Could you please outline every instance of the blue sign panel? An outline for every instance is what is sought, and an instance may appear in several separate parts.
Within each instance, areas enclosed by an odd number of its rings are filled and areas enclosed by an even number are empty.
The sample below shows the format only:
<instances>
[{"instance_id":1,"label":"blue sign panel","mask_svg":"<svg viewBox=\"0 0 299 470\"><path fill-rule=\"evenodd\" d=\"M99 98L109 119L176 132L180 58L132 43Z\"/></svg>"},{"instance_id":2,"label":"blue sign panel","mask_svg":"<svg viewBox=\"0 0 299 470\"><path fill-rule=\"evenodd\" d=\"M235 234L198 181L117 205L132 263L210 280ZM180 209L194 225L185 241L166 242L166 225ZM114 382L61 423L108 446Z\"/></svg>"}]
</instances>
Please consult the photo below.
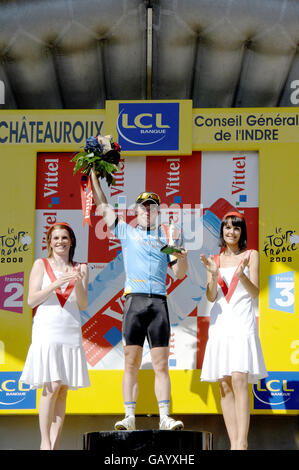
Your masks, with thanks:
<instances>
[{"instance_id":1,"label":"blue sign panel","mask_svg":"<svg viewBox=\"0 0 299 470\"><path fill-rule=\"evenodd\" d=\"M289 272L285 272L269 276L269 308L290 313L294 313L294 270Z\"/></svg>"},{"instance_id":2,"label":"blue sign panel","mask_svg":"<svg viewBox=\"0 0 299 470\"><path fill-rule=\"evenodd\" d=\"M257 384L253 386L254 402L254 409L258 409L265 410L269 409L276 410L274 409L295 410L299 410L299 372L282 372L269 372L267 377L263 379Z\"/></svg>"},{"instance_id":3,"label":"blue sign panel","mask_svg":"<svg viewBox=\"0 0 299 470\"><path fill-rule=\"evenodd\" d=\"M159 151L172 150L179 150L179 121L180 107L179 103L119 103L119 109L117 121L118 141L121 146L122 150L131 150L138 151L155 150Z\"/></svg>"},{"instance_id":4,"label":"blue sign panel","mask_svg":"<svg viewBox=\"0 0 299 470\"><path fill-rule=\"evenodd\" d=\"M10 410L11 409L36 409L36 390L30 390L30 386L19 382L19 380L22 372L16 371L12 372L0 372L0 409Z\"/></svg>"}]
</instances>

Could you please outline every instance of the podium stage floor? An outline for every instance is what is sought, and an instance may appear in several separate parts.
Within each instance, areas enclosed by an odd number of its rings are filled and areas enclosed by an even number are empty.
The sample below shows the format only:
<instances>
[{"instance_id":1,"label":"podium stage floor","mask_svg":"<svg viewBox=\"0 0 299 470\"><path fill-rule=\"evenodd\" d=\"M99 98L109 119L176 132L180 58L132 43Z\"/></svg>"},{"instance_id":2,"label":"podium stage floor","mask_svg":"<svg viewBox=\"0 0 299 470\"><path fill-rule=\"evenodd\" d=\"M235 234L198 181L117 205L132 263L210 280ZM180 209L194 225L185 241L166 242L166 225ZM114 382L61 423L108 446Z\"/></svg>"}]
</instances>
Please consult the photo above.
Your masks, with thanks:
<instances>
[{"instance_id":1,"label":"podium stage floor","mask_svg":"<svg viewBox=\"0 0 299 470\"><path fill-rule=\"evenodd\" d=\"M171 463L180 463L182 459L192 459L196 452L203 450L212 450L213 446L213 436L211 432L207 431L171 431L149 430L141 430L137 431L112 431L88 432L83 435L83 449L95 451L108 458L117 458L135 456L146 459L151 458L155 464L154 459L166 459L175 460Z\"/></svg>"}]
</instances>

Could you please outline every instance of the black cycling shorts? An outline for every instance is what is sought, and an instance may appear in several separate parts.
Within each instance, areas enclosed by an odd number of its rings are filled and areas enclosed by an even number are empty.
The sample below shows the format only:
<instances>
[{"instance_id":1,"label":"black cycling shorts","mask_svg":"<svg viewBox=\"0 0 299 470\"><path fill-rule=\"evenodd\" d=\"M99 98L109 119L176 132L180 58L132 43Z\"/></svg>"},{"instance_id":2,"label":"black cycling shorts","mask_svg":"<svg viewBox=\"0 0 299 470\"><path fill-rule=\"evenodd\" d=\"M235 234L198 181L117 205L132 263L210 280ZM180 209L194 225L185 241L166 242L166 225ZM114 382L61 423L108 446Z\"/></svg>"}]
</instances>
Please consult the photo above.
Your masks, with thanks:
<instances>
[{"instance_id":1,"label":"black cycling shorts","mask_svg":"<svg viewBox=\"0 0 299 470\"><path fill-rule=\"evenodd\" d=\"M159 347L168 347L170 338L170 327L169 316L166 297L162 296L146 294L128 294L126 296L123 313L123 323L122 332L124 345L138 345L143 347L144 341L146 337L150 348Z\"/></svg>"}]
</instances>

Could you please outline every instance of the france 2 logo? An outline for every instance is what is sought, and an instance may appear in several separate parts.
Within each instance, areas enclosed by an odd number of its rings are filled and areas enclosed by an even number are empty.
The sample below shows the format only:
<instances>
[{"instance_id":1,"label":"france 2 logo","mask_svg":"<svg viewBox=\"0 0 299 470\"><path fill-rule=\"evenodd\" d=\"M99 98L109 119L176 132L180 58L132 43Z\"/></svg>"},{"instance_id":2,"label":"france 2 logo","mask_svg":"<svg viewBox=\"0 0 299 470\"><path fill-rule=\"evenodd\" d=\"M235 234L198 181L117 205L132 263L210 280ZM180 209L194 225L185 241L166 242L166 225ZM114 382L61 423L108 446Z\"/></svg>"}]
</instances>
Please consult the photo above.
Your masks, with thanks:
<instances>
[{"instance_id":1,"label":"france 2 logo","mask_svg":"<svg viewBox=\"0 0 299 470\"><path fill-rule=\"evenodd\" d=\"M117 121L118 141L123 150L148 151L155 150L159 151L178 150L179 146L179 125L180 103L119 103L119 108Z\"/></svg>"}]
</instances>

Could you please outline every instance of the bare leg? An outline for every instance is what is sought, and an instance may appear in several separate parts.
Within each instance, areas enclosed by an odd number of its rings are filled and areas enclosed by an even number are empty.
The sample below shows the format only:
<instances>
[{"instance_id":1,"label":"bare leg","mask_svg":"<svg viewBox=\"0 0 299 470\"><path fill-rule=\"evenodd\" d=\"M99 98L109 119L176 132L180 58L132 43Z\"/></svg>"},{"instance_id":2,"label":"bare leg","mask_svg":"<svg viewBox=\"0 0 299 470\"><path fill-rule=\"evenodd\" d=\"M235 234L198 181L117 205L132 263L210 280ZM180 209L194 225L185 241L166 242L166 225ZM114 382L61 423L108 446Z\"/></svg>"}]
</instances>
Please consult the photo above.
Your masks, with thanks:
<instances>
[{"instance_id":1,"label":"bare leg","mask_svg":"<svg viewBox=\"0 0 299 470\"><path fill-rule=\"evenodd\" d=\"M68 388L67 386L62 385L59 390L57 396L54 409L53 416L53 420L51 426L50 431L51 449L55 450L59 449L60 439L63 425L65 416L66 403Z\"/></svg>"},{"instance_id":2,"label":"bare leg","mask_svg":"<svg viewBox=\"0 0 299 470\"><path fill-rule=\"evenodd\" d=\"M232 386L232 378L229 376L227 376L219 380L220 393L221 397L221 405L223 413L223 417L228 434L230 440L231 450L237 449L238 443L238 425L236 413L235 408L235 399L234 392Z\"/></svg>"},{"instance_id":3,"label":"bare leg","mask_svg":"<svg viewBox=\"0 0 299 470\"><path fill-rule=\"evenodd\" d=\"M151 353L152 363L155 374L155 391L156 397L158 402L164 400L170 400L170 396L171 386L168 367L169 349L168 347L156 347L151 349Z\"/></svg>"},{"instance_id":4,"label":"bare leg","mask_svg":"<svg viewBox=\"0 0 299 470\"><path fill-rule=\"evenodd\" d=\"M138 372L141 364L142 358L142 347L138 346L124 346L125 359L124 372L122 386L123 396L124 402L130 402L135 401L136 403L138 392Z\"/></svg>"},{"instance_id":5,"label":"bare leg","mask_svg":"<svg viewBox=\"0 0 299 470\"><path fill-rule=\"evenodd\" d=\"M39 421L41 436L41 441L40 450L51 450L50 431L51 425L53 418L54 409L56 400L59 390L60 386L60 382L59 381L46 383L45 382L39 405Z\"/></svg>"},{"instance_id":6,"label":"bare leg","mask_svg":"<svg viewBox=\"0 0 299 470\"><path fill-rule=\"evenodd\" d=\"M250 406L248 386L248 373L234 372L232 374L232 383L235 399L235 411L237 419L238 427L238 435L237 450L246 450L248 446L248 436L250 417Z\"/></svg>"}]
</instances>

